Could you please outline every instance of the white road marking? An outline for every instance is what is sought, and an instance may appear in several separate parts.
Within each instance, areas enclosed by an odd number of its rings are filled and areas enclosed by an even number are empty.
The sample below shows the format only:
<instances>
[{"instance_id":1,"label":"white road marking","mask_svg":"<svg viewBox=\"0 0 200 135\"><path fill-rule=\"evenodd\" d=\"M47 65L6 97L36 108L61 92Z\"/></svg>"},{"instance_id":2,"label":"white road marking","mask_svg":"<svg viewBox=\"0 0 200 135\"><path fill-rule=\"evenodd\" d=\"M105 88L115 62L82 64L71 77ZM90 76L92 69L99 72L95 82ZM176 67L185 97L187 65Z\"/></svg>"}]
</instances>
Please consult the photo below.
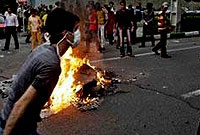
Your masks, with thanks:
<instances>
[{"instance_id":1,"label":"white road marking","mask_svg":"<svg viewBox=\"0 0 200 135\"><path fill-rule=\"evenodd\" d=\"M185 94L183 94L180 96L184 98L187 99L185 98L195 97L200 95L200 90L196 90Z\"/></svg>"},{"instance_id":2,"label":"white road marking","mask_svg":"<svg viewBox=\"0 0 200 135\"><path fill-rule=\"evenodd\" d=\"M123 57L125 58L117 57L111 57L113 58L108 58L99 60L95 60L91 61L91 63L95 63L107 61L111 61L125 59L130 57ZM200 48L200 46L191 46L193 47L188 47L176 49L172 49L168 50L168 52L172 52L181 51L193 49ZM152 52L147 52L149 53L136 54L135 57L146 56L155 54Z\"/></svg>"}]
</instances>

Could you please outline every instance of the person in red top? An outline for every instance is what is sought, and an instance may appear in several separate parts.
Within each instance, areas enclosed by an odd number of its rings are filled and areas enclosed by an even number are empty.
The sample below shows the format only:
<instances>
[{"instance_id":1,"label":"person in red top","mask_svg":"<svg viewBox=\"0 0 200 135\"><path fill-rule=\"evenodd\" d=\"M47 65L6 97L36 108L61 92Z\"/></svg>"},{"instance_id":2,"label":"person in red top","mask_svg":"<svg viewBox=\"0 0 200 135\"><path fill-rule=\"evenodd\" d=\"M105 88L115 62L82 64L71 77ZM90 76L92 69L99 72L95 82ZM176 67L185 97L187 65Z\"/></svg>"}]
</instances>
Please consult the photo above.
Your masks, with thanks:
<instances>
[{"instance_id":1,"label":"person in red top","mask_svg":"<svg viewBox=\"0 0 200 135\"><path fill-rule=\"evenodd\" d=\"M97 14L94 7L92 5L90 8L90 12L88 20L89 20L89 33L86 39L86 48L88 52L90 48L90 43L92 38L95 42L97 50L98 52L100 49L100 45L98 39L97 33L98 29L97 18Z\"/></svg>"},{"instance_id":2,"label":"person in red top","mask_svg":"<svg viewBox=\"0 0 200 135\"><path fill-rule=\"evenodd\" d=\"M113 45L113 41L114 39L113 34L115 30L115 16L113 10L112 12L110 7L107 8L108 12L108 16L107 25L107 30L106 28L107 32L107 35L109 42L110 45Z\"/></svg>"}]
</instances>

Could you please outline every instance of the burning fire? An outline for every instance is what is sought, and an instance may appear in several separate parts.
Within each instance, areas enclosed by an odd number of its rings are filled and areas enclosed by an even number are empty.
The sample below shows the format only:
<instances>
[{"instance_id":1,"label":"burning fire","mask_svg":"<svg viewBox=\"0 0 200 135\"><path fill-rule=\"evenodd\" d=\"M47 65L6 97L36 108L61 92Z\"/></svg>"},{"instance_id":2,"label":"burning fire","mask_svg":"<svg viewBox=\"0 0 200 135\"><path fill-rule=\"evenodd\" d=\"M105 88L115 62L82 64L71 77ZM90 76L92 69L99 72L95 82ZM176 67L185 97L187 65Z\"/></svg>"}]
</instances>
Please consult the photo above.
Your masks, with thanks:
<instances>
[{"instance_id":1,"label":"burning fire","mask_svg":"<svg viewBox=\"0 0 200 135\"><path fill-rule=\"evenodd\" d=\"M85 58L83 59L73 56L73 52L72 48L69 48L66 53L62 56L61 61L61 74L60 74L58 82L50 98L50 109L53 113L57 113L62 110L66 108L70 105L73 100L76 100L77 96L76 93L83 88L83 84L80 83L82 82L77 82L75 76L75 74L79 71L80 67L84 65L85 64L93 69L95 69L94 67L90 65L89 60ZM105 80L101 74L102 73L97 72L96 76L97 78L97 85L103 84L105 81ZM89 102L89 101L88 97L84 102Z\"/></svg>"}]
</instances>

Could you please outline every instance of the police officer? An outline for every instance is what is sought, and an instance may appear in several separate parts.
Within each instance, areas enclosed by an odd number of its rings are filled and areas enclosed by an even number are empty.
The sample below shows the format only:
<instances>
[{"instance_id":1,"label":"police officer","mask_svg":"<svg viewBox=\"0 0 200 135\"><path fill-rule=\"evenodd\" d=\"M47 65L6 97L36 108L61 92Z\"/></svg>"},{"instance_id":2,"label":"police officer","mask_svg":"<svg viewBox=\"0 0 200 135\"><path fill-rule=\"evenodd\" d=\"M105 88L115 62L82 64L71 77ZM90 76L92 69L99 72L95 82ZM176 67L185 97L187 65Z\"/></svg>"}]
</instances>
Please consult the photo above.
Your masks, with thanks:
<instances>
[{"instance_id":1,"label":"police officer","mask_svg":"<svg viewBox=\"0 0 200 135\"><path fill-rule=\"evenodd\" d=\"M170 23L170 21L167 16L166 11L167 11L169 6L168 2L164 2L162 5L162 10L159 14L158 19L158 32L159 32L161 36L160 41L152 50L156 55L159 55L158 50L161 49L161 57L164 58L170 58L172 57L167 54L167 47L166 49L167 41L167 33L171 31L172 31L172 27Z\"/></svg>"}]
</instances>

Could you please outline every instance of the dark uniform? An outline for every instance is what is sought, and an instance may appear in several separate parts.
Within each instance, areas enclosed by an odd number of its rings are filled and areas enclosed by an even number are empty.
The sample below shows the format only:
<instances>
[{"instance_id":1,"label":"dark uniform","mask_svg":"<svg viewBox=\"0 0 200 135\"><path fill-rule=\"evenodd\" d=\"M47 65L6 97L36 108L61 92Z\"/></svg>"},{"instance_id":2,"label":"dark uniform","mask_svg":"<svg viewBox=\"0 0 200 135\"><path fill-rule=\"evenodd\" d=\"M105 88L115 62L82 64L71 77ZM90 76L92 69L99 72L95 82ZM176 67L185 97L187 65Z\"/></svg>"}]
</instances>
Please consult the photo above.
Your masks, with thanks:
<instances>
[{"instance_id":1,"label":"dark uniform","mask_svg":"<svg viewBox=\"0 0 200 135\"><path fill-rule=\"evenodd\" d=\"M150 35L151 43L152 41L152 46L156 45L155 44L154 33L154 27L155 29L154 25L155 27L154 20L154 13L153 9L148 10L148 9L144 11L144 19L143 32L142 45L138 47L145 47L146 35Z\"/></svg>"}]
</instances>

